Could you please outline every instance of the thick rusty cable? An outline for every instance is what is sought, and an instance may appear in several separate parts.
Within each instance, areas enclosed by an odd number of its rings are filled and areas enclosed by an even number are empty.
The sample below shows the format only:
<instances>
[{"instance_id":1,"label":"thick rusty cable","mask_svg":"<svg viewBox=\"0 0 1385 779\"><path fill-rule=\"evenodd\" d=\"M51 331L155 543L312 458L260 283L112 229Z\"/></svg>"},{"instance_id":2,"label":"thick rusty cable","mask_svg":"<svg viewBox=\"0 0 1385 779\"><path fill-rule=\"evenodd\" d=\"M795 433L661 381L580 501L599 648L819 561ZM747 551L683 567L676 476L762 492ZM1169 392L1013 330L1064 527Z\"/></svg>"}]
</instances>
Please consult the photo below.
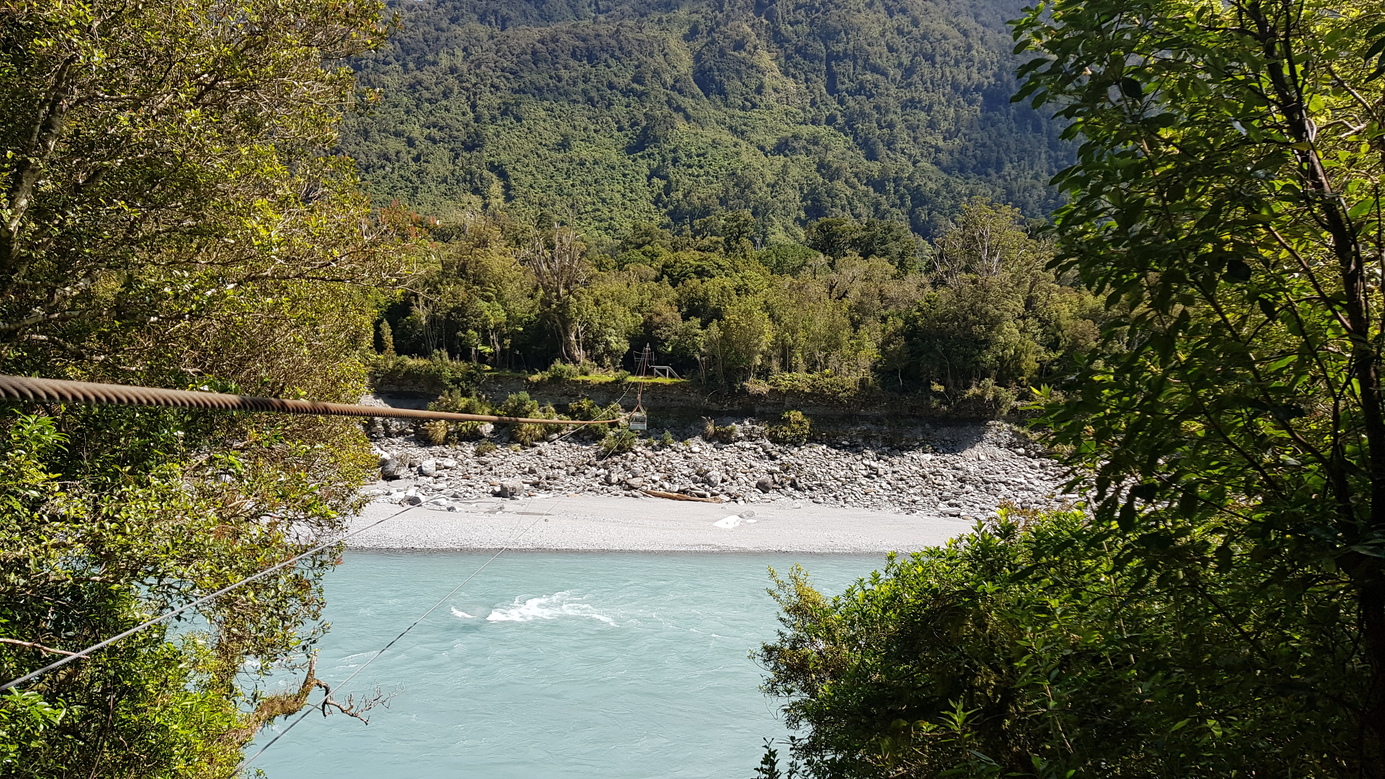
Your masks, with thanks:
<instances>
[{"instance_id":1,"label":"thick rusty cable","mask_svg":"<svg viewBox=\"0 0 1385 779\"><path fill-rule=\"evenodd\" d=\"M104 384L76 381L0 375L0 399L70 403L122 405L315 415L392 418L462 422L525 423L579 426L619 422L623 418L600 420L572 420L512 417L342 404L134 386Z\"/></svg>"}]
</instances>

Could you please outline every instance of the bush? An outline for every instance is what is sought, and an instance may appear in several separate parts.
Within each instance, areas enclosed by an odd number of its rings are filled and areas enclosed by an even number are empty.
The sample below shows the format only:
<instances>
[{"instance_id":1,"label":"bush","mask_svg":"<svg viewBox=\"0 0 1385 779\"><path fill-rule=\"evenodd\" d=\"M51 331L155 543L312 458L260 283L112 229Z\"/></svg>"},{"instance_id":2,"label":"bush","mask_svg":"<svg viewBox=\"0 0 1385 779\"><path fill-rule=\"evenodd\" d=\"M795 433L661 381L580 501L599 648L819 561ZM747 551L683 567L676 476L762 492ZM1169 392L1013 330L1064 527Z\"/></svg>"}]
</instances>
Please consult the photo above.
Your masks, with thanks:
<instances>
[{"instance_id":1,"label":"bush","mask_svg":"<svg viewBox=\"0 0 1385 779\"><path fill-rule=\"evenodd\" d=\"M780 418L779 424L766 427L766 436L770 441L781 444L802 445L809 439L811 431L811 420L801 412L796 410L783 412Z\"/></svg>"},{"instance_id":2,"label":"bush","mask_svg":"<svg viewBox=\"0 0 1385 779\"><path fill-rule=\"evenodd\" d=\"M704 418L703 438L709 442L734 443L742 439L740 427L734 424L723 426L717 426L712 418Z\"/></svg>"},{"instance_id":3,"label":"bush","mask_svg":"<svg viewBox=\"0 0 1385 779\"><path fill-rule=\"evenodd\" d=\"M495 451L499 448L495 442L488 440L483 440L476 445L475 450L475 456L480 457L485 456Z\"/></svg>"},{"instance_id":4,"label":"bush","mask_svg":"<svg viewBox=\"0 0 1385 779\"><path fill-rule=\"evenodd\" d=\"M450 413L475 414L481 414L485 415L494 414L494 407L482 398L455 390L450 390L428 405L429 410L440 411Z\"/></svg>"},{"instance_id":5,"label":"bush","mask_svg":"<svg viewBox=\"0 0 1385 779\"><path fill-rule=\"evenodd\" d=\"M428 444L434 446L438 446L446 443L449 436L449 423L442 420L435 420L424 422L420 427L417 433L418 437Z\"/></svg>"},{"instance_id":6,"label":"bush","mask_svg":"<svg viewBox=\"0 0 1385 779\"><path fill-rule=\"evenodd\" d=\"M538 372L528 379L536 383L558 383L572 380L576 378L590 373L590 369L585 366L576 366L560 361L555 361L547 370Z\"/></svg>"},{"instance_id":7,"label":"bush","mask_svg":"<svg viewBox=\"0 0 1385 779\"><path fill-rule=\"evenodd\" d=\"M967 389L951 403L951 411L953 415L962 418L993 419L1009 412L1014 405L1018 395L1014 390L998 385L990 379L984 379L977 384Z\"/></svg>"},{"instance_id":8,"label":"bush","mask_svg":"<svg viewBox=\"0 0 1385 779\"><path fill-rule=\"evenodd\" d=\"M606 435L599 443L599 447L603 456L610 456L630 452L638 446L641 436L627 427L614 427L609 429Z\"/></svg>"},{"instance_id":9,"label":"bush","mask_svg":"<svg viewBox=\"0 0 1385 779\"><path fill-rule=\"evenodd\" d=\"M494 409L486 400L455 390L450 390L429 405L429 410L451 413L489 415L494 414ZM476 421L451 423L440 420L426 424L444 426L444 432L420 432L420 437L436 445L446 442L454 442L479 439L484 437L484 432L490 423Z\"/></svg>"},{"instance_id":10,"label":"bush","mask_svg":"<svg viewBox=\"0 0 1385 779\"><path fill-rule=\"evenodd\" d=\"M618 404L612 404L608 406L600 406L588 397L567 404L566 418L576 420L598 420L617 419L622 415L623 411ZM588 425L576 434L590 440L600 441L608 432L608 428L596 425Z\"/></svg>"},{"instance_id":11,"label":"bush","mask_svg":"<svg viewBox=\"0 0 1385 779\"><path fill-rule=\"evenodd\" d=\"M551 405L542 407L525 392L511 394L498 409L498 416L548 419L557 419L558 415ZM565 426L528 422L511 425L510 431L512 438L516 443L526 447L537 444L552 434L563 430Z\"/></svg>"},{"instance_id":12,"label":"bush","mask_svg":"<svg viewBox=\"0 0 1385 779\"><path fill-rule=\"evenodd\" d=\"M1004 512L960 539L908 556L890 555L886 569L831 599L813 589L799 567L775 581L783 626L775 642L763 645L756 658L770 675L765 690L781 697L788 726L805 733L792 746L793 754L814 777L910 776L1029 777L1102 776L1348 776L1356 773L1342 756L1351 754L1363 659L1349 636L1356 618L1344 590L1335 582L1305 590L1276 575L1280 561L1256 561L1242 528L1208 524L1185 535L1133 536L1081 512ZM1200 561L1195 578L1151 576L1132 561L1154 552ZM1211 551L1224 540L1230 553L1213 565ZM1285 592L1296 598L1294 608L1282 607Z\"/></svg>"},{"instance_id":13,"label":"bush","mask_svg":"<svg viewBox=\"0 0 1385 779\"><path fill-rule=\"evenodd\" d=\"M380 356L369 361L368 369L372 387L400 387L438 393L454 392L469 396L476 391L484 377L486 368L478 364L464 361L453 361L440 352L427 359L414 357L394 356Z\"/></svg>"},{"instance_id":14,"label":"bush","mask_svg":"<svg viewBox=\"0 0 1385 779\"><path fill-rule=\"evenodd\" d=\"M777 391L842 400L858 395L865 380L860 377L841 375L828 371L817 373L783 372L772 375L766 382L769 388Z\"/></svg>"},{"instance_id":15,"label":"bush","mask_svg":"<svg viewBox=\"0 0 1385 779\"><path fill-rule=\"evenodd\" d=\"M498 408L497 415L508 417L524 417L533 418L538 416L540 407L538 402L533 400L527 392L521 392L510 394Z\"/></svg>"}]
</instances>

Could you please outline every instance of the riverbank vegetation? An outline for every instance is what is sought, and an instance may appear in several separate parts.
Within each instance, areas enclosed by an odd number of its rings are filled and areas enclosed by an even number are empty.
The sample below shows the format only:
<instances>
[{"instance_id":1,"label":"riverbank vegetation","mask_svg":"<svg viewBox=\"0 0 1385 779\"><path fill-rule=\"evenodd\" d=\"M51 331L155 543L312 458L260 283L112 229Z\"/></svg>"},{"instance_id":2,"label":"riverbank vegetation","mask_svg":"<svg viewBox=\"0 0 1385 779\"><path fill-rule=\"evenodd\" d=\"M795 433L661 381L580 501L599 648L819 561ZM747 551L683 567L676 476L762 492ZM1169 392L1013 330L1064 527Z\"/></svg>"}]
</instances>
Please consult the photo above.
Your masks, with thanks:
<instances>
[{"instance_id":1,"label":"riverbank vegetation","mask_svg":"<svg viewBox=\"0 0 1385 779\"><path fill-rule=\"evenodd\" d=\"M430 263L385 313L376 347L386 356L377 374L386 379L404 366L393 355L429 357L439 382L460 388L475 376L456 359L492 369L533 369L541 380L572 380L586 374L629 375L645 350L680 375L709 385L759 391L774 389L841 398L871 388L936 397L940 408L969 403L995 414L1007 412L1019 388L1038 385L1073 369L1076 357L1094 345L1103 314L1098 300L1046 268L1053 251L1013 209L978 200L966 203L934 243L923 242L899 225L838 219L819 220L808 227L810 245L777 245L756 251L746 237L754 227L749 213L733 213L699 224L696 234L679 236L648 224L604 248L588 247L570 228L534 229L493 214L474 214L432 226Z\"/></svg>"}]
</instances>

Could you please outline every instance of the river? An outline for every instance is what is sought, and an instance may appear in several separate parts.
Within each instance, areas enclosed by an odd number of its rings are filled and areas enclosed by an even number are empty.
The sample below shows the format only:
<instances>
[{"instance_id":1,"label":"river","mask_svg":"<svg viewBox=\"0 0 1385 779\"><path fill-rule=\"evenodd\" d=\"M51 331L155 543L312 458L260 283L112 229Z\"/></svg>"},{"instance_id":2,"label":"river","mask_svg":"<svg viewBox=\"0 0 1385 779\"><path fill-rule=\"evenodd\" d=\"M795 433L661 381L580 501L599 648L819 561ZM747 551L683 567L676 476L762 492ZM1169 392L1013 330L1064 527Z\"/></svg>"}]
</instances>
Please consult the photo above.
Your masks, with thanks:
<instances>
[{"instance_id":1,"label":"river","mask_svg":"<svg viewBox=\"0 0 1385 779\"><path fill-rule=\"evenodd\" d=\"M820 590L836 592L883 564L883 556L509 552L497 559L461 591L360 674L343 693L393 692L389 707L371 711L369 726L343 715L311 715L253 762L271 777L526 777L752 777L765 739L788 735L774 703L758 690L763 674L748 654L775 635L777 608L766 592L770 565L782 572L801 561ZM341 681L489 558L490 554L350 551L326 582L330 631L320 644L318 675L329 682ZM284 726L283 722L266 730L247 753L253 754Z\"/></svg>"}]
</instances>

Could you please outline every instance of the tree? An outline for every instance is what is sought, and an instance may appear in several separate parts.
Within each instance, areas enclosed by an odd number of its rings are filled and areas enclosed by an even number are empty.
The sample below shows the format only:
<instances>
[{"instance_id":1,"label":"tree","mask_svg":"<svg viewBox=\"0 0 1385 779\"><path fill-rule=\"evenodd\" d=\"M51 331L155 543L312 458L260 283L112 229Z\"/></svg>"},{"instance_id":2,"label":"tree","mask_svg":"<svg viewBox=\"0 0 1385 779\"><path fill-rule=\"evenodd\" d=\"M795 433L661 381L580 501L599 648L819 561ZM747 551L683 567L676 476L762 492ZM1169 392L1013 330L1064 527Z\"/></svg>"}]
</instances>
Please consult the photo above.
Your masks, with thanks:
<instances>
[{"instance_id":1,"label":"tree","mask_svg":"<svg viewBox=\"0 0 1385 779\"><path fill-rule=\"evenodd\" d=\"M37 361L53 370L56 361L90 363L88 340L120 328L192 320L210 305L240 306L246 294L272 296L282 283L313 282L333 285L380 272L368 247L379 235L379 224L367 217L348 162L318 152L333 141L337 114L355 99L350 71L333 65L381 40L378 5L362 0L341 4L303 3L286 12L273 0L246 0L236 3L55 5L28 1L6 10L0 28L0 84L3 208L0 230L0 355L12 370Z\"/></svg>"},{"instance_id":2,"label":"tree","mask_svg":"<svg viewBox=\"0 0 1385 779\"><path fill-rule=\"evenodd\" d=\"M521 262L533 272L541 293L541 315L548 320L559 343L562 359L573 364L580 364L588 359L583 341L582 322L575 316L574 309L577 293L586 282L591 271L584 254L585 248L572 228L555 225L551 233L536 235L529 246L522 253Z\"/></svg>"},{"instance_id":3,"label":"tree","mask_svg":"<svg viewBox=\"0 0 1385 779\"><path fill-rule=\"evenodd\" d=\"M340 114L356 97L345 59L377 43L384 33L375 2L155 2L11 3L0 17L0 367L6 372L351 401L362 392L364 371L356 356L370 343L372 291L395 278L407 224L389 209L373 214L347 160L329 155ZM0 675L5 681L304 551L339 533L372 463L360 428L346 421L162 410L48 406L36 416L0 413ZM0 775L229 775L256 727L303 704L303 698L266 695L255 683L276 664L308 665L322 599L319 580L336 559L330 549L198 608L200 630L150 630L33 681L0 702Z\"/></svg>"},{"instance_id":4,"label":"tree","mask_svg":"<svg viewBox=\"0 0 1385 779\"><path fill-rule=\"evenodd\" d=\"M1083 143L1078 163L1056 178L1071 200L1058 214L1058 268L1076 274L1117 313L1104 332L1105 349L1070 382L1073 395L1048 418L1058 444L1073 448L1072 461L1092 470L1097 517L1114 521L1138 546L1127 562L1163 582L1181 581L1195 593L1206 570L1257 566L1246 587L1287 588L1263 618L1290 619L1307 593L1341 592L1357 654L1296 671L1273 666L1273 650L1243 672L1280 678L1280 689L1252 705L1275 706L1338 669L1358 674L1358 693L1326 699L1326 711L1348 713L1357 737L1342 756L1361 775L1379 775L1385 747L1385 410L1380 383L1384 313L1379 273L1385 229L1381 198L1381 51L1385 46L1380 3L1335 4L1278 0L1211 2L1060 0L1023 19L1016 34L1034 59L1023 67L1023 96L1055 107ZM1229 624L1248 628L1251 615L1225 614ZM1244 750L1261 748L1248 735Z\"/></svg>"}]
</instances>

